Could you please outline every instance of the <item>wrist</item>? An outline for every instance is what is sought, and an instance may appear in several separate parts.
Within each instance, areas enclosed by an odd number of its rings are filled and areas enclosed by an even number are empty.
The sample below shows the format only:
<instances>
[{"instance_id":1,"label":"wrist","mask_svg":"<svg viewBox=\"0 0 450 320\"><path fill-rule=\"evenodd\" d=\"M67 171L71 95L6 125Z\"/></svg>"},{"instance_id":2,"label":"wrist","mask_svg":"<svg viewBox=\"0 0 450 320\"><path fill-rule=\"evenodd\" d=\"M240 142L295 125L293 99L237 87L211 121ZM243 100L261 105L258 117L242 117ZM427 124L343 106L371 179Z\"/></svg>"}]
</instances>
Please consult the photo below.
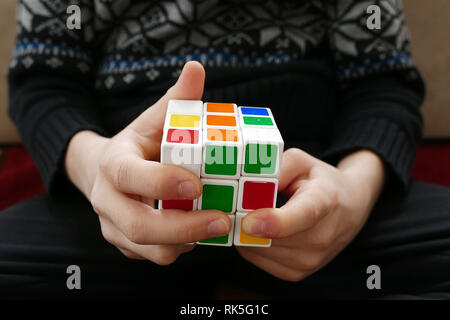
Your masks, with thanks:
<instances>
[{"instance_id":1,"label":"wrist","mask_svg":"<svg viewBox=\"0 0 450 320\"><path fill-rule=\"evenodd\" d=\"M359 150L345 157L338 163L337 168L354 183L356 191L363 192L363 197L366 198L368 203L372 206L376 201L384 186L386 177L386 172L383 161L378 155L371 151L367 150Z\"/></svg>"},{"instance_id":2,"label":"wrist","mask_svg":"<svg viewBox=\"0 0 450 320\"><path fill-rule=\"evenodd\" d=\"M89 199L93 184L97 173L99 160L101 153L109 139L101 136L93 131L85 130L77 133L71 138L66 151L64 162L66 174L71 182Z\"/></svg>"}]
</instances>

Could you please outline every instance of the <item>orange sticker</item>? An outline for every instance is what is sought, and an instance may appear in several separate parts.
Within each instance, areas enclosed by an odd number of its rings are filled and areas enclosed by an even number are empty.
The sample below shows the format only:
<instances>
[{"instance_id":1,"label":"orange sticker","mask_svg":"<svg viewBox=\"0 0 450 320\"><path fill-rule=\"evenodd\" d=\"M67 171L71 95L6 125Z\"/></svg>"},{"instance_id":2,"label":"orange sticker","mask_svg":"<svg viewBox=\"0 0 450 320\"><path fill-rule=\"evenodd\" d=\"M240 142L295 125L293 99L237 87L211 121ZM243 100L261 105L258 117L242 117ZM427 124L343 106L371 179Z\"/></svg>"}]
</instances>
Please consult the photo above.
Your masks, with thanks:
<instances>
[{"instance_id":1,"label":"orange sticker","mask_svg":"<svg viewBox=\"0 0 450 320\"><path fill-rule=\"evenodd\" d=\"M207 103L207 112L222 113L233 113L235 112L234 105L229 103Z\"/></svg>"},{"instance_id":2,"label":"orange sticker","mask_svg":"<svg viewBox=\"0 0 450 320\"><path fill-rule=\"evenodd\" d=\"M207 131L207 139L211 141L225 141L238 142L238 131L236 130L220 129L216 129L208 128Z\"/></svg>"},{"instance_id":3,"label":"orange sticker","mask_svg":"<svg viewBox=\"0 0 450 320\"><path fill-rule=\"evenodd\" d=\"M230 126L235 127L237 123L236 121L236 117L234 116L227 116L211 115L207 115L207 119L206 121L207 125L222 126Z\"/></svg>"}]
</instances>

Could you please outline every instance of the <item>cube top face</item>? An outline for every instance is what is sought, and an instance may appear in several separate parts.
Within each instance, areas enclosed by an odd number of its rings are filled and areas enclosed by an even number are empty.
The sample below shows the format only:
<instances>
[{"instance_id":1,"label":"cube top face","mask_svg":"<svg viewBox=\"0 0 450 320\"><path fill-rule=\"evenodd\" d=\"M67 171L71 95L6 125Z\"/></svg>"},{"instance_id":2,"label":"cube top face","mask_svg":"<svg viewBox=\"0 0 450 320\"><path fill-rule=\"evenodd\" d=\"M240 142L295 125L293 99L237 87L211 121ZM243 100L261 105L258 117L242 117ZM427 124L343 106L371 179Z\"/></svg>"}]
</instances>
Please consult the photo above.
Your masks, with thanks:
<instances>
[{"instance_id":1,"label":"cube top face","mask_svg":"<svg viewBox=\"0 0 450 320\"><path fill-rule=\"evenodd\" d=\"M169 100L167 111L167 113L178 114L191 114L200 115L202 114L203 106L203 102L199 100Z\"/></svg>"},{"instance_id":2,"label":"cube top face","mask_svg":"<svg viewBox=\"0 0 450 320\"><path fill-rule=\"evenodd\" d=\"M235 129L231 129L211 128L206 128L205 141L210 141L231 142L241 142L239 131Z\"/></svg>"},{"instance_id":3,"label":"cube top face","mask_svg":"<svg viewBox=\"0 0 450 320\"><path fill-rule=\"evenodd\" d=\"M201 128L201 122L202 118L201 115L178 114L177 114L168 114L168 126L170 127L183 128Z\"/></svg>"},{"instance_id":4,"label":"cube top face","mask_svg":"<svg viewBox=\"0 0 450 320\"><path fill-rule=\"evenodd\" d=\"M207 127L234 127L234 128L238 126L237 117L234 115L211 114L206 114L204 117L204 126Z\"/></svg>"},{"instance_id":5,"label":"cube top face","mask_svg":"<svg viewBox=\"0 0 450 320\"><path fill-rule=\"evenodd\" d=\"M208 102L204 104L204 113L217 113L232 114L236 114L237 112L237 107L235 104L231 103L214 103Z\"/></svg>"},{"instance_id":6,"label":"cube top face","mask_svg":"<svg viewBox=\"0 0 450 320\"><path fill-rule=\"evenodd\" d=\"M237 200L238 182L235 180L206 179L202 179L203 187L203 191L201 196L198 202L198 210L207 210L211 209L220 210L226 213L231 214L235 213Z\"/></svg>"},{"instance_id":7,"label":"cube top face","mask_svg":"<svg viewBox=\"0 0 450 320\"><path fill-rule=\"evenodd\" d=\"M264 178L246 177L242 177L239 182L239 192L237 210L241 212L246 212L262 208L274 208L276 204L277 191L278 187L278 180L273 178Z\"/></svg>"},{"instance_id":8,"label":"cube top face","mask_svg":"<svg viewBox=\"0 0 450 320\"><path fill-rule=\"evenodd\" d=\"M180 129L168 128L167 133L166 142L171 143L195 144L199 144L200 140L199 137L200 135L199 130L187 129Z\"/></svg>"}]
</instances>

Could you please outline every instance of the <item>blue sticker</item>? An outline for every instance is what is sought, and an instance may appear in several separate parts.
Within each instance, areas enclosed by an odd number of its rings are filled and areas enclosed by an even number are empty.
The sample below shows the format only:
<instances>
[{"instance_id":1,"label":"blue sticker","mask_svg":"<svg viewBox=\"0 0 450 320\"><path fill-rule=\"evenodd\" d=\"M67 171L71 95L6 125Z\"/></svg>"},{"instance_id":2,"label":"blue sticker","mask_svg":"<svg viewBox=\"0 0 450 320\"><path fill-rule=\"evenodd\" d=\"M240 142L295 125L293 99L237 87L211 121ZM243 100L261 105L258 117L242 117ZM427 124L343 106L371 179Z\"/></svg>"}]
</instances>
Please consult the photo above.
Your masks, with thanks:
<instances>
[{"instance_id":1,"label":"blue sticker","mask_svg":"<svg viewBox=\"0 0 450 320\"><path fill-rule=\"evenodd\" d=\"M245 107L241 107L241 110L242 114L247 115L254 115L265 116L269 116L269 113L267 109L265 108L259 108Z\"/></svg>"}]
</instances>

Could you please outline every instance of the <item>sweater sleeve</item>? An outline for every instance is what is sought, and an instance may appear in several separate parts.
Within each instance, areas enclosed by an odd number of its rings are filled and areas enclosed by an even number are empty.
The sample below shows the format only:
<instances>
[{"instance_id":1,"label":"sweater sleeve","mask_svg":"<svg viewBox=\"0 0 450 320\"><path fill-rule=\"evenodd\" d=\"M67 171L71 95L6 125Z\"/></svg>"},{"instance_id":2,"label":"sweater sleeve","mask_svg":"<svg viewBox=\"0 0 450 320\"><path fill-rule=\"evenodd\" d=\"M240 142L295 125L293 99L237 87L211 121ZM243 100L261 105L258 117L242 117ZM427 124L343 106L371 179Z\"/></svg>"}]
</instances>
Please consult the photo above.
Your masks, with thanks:
<instances>
[{"instance_id":1,"label":"sweater sleeve","mask_svg":"<svg viewBox=\"0 0 450 320\"><path fill-rule=\"evenodd\" d=\"M104 135L97 113L98 109L94 101L92 90L93 86L93 58L91 53L92 33L88 21L82 21L82 29L69 30L66 25L68 1L52 2L39 0L20 0L18 4L17 17L17 34L15 47L8 74L10 100L9 105L9 114L16 125L25 146L31 155L41 175L47 190L51 193L58 189L57 186L66 178L63 168L63 159L68 142L75 133L81 130L92 130ZM82 17L89 17L89 6L84 6Z\"/></svg>"},{"instance_id":2,"label":"sweater sleeve","mask_svg":"<svg viewBox=\"0 0 450 320\"><path fill-rule=\"evenodd\" d=\"M410 42L400 1L393 0L383 1L337 1L328 2L327 11L331 20L328 36L335 64L338 90L338 111L330 144L323 157L330 162L335 163L344 156L359 149L368 149L379 155L384 162L388 173L388 187L405 191L408 185L415 156L415 150L422 136L423 121L420 109L425 93L425 86L420 73L412 61L410 51ZM374 4L380 8L381 28L370 30L367 25L368 16L367 8Z\"/></svg>"}]
</instances>

